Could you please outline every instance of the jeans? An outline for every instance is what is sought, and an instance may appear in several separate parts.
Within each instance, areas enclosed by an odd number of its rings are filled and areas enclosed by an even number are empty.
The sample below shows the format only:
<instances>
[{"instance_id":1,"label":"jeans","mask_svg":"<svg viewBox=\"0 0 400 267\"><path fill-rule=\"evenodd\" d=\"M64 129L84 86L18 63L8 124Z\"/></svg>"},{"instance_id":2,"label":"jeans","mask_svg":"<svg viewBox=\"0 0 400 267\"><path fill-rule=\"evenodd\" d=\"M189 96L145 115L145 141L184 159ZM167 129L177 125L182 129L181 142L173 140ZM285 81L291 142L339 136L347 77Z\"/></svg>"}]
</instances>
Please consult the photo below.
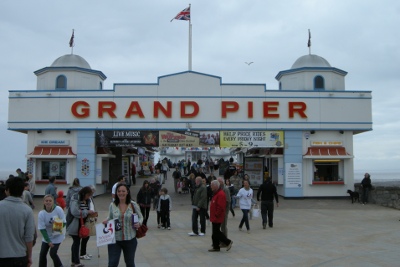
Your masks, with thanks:
<instances>
[{"instance_id":1,"label":"jeans","mask_svg":"<svg viewBox=\"0 0 400 267\"><path fill-rule=\"evenodd\" d=\"M144 207L140 206L140 209L143 216L143 224L147 226L147 222L149 217L150 207Z\"/></svg>"},{"instance_id":2,"label":"jeans","mask_svg":"<svg viewBox=\"0 0 400 267\"><path fill-rule=\"evenodd\" d=\"M219 249L220 247L220 243L222 243L226 245L229 245L231 242L231 240L226 237L221 231L220 229L221 227L221 223L212 223L212 236L213 248L215 249Z\"/></svg>"},{"instance_id":3,"label":"jeans","mask_svg":"<svg viewBox=\"0 0 400 267\"><path fill-rule=\"evenodd\" d=\"M134 238L130 240L118 241L117 240L115 244L109 244L108 247L108 254L109 260L108 267L118 267L120 258L121 254L121 250L122 251L124 255L124 259L126 266L127 267L135 267L135 254L137 246L137 240L138 239Z\"/></svg>"},{"instance_id":4,"label":"jeans","mask_svg":"<svg viewBox=\"0 0 400 267\"><path fill-rule=\"evenodd\" d=\"M268 224L271 228L273 225L273 218L274 206L274 202L272 201L261 201L261 209L262 221L263 225L267 223L268 221Z\"/></svg>"},{"instance_id":5,"label":"jeans","mask_svg":"<svg viewBox=\"0 0 400 267\"><path fill-rule=\"evenodd\" d=\"M73 242L71 248L71 262L77 264L81 263L80 262L79 251L80 246L80 242L81 238L80 239L78 235L71 235Z\"/></svg>"},{"instance_id":6,"label":"jeans","mask_svg":"<svg viewBox=\"0 0 400 267\"><path fill-rule=\"evenodd\" d=\"M249 219L248 215L249 211L248 209L242 209L243 215L243 216L239 225L239 228L242 228L243 224L245 224L247 230L250 230L249 223Z\"/></svg>"},{"instance_id":7,"label":"jeans","mask_svg":"<svg viewBox=\"0 0 400 267\"><path fill-rule=\"evenodd\" d=\"M39 259L39 267L47 267L47 254L50 248L50 257L52 258L54 267L61 267L63 266L57 253L59 248L60 244L52 244L54 245L51 249L48 243L44 242L42 242Z\"/></svg>"},{"instance_id":8,"label":"jeans","mask_svg":"<svg viewBox=\"0 0 400 267\"><path fill-rule=\"evenodd\" d=\"M81 243L80 252L80 256L83 256L87 254L86 247L87 249L87 244L89 240L90 236L86 238L82 238Z\"/></svg>"},{"instance_id":9,"label":"jeans","mask_svg":"<svg viewBox=\"0 0 400 267\"><path fill-rule=\"evenodd\" d=\"M205 214L206 210L202 208L198 209L200 210L198 212L197 209L194 208L192 211L192 232L198 234L198 218L200 215L200 221L201 233L204 233L204 235L206 230L205 221Z\"/></svg>"}]
</instances>

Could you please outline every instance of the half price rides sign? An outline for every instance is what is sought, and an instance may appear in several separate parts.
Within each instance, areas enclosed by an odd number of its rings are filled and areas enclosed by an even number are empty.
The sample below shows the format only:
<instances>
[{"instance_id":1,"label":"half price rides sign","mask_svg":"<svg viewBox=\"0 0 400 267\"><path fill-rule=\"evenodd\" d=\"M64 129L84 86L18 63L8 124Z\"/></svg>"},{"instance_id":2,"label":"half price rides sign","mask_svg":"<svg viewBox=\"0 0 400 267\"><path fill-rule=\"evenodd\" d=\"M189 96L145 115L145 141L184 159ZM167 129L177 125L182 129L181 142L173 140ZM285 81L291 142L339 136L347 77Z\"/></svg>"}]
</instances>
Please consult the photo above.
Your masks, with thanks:
<instances>
[{"instance_id":1,"label":"half price rides sign","mask_svg":"<svg viewBox=\"0 0 400 267\"><path fill-rule=\"evenodd\" d=\"M221 131L220 139L221 147L282 147L284 143L283 136L283 131Z\"/></svg>"}]
</instances>

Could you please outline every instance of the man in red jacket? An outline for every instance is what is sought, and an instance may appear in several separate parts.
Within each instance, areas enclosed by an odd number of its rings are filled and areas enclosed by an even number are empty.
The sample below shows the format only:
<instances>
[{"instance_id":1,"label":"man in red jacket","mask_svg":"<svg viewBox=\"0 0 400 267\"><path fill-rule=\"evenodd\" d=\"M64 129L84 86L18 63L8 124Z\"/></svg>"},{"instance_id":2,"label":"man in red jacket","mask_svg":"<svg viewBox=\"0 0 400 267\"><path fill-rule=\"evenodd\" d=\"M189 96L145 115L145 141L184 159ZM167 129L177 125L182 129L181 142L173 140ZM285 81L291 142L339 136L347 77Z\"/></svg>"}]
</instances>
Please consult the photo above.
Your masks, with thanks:
<instances>
[{"instance_id":1,"label":"man in red jacket","mask_svg":"<svg viewBox=\"0 0 400 267\"><path fill-rule=\"evenodd\" d=\"M220 243L226 244L228 252L231 248L233 242L224 235L221 231L221 224L224 222L226 209L226 198L225 193L221 190L219 182L216 180L211 181L211 188L213 192L213 195L210 206L210 220L212 223L212 236L213 248L208 250L210 252L215 252L220 251Z\"/></svg>"}]
</instances>

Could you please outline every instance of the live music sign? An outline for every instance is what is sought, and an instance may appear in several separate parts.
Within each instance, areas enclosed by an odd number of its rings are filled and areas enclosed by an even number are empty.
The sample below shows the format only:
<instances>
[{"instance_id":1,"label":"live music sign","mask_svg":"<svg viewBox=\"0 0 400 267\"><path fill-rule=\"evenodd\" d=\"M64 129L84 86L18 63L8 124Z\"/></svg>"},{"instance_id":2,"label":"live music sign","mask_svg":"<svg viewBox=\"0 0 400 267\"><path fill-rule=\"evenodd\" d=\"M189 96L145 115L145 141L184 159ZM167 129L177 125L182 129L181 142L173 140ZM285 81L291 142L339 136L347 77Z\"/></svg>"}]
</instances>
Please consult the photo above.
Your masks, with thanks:
<instances>
[{"instance_id":1,"label":"live music sign","mask_svg":"<svg viewBox=\"0 0 400 267\"><path fill-rule=\"evenodd\" d=\"M159 101L153 101L152 106L152 114L146 114L143 109L139 101L131 101L130 104L122 107L117 103L113 101L99 101L94 105L82 100L76 101L71 105L71 112L74 117L81 119L89 118L92 114L92 112L96 112L98 118L118 118L116 111L123 109L125 114L123 118L139 118L143 119L147 117L158 118L162 115L167 118L172 118L173 110L175 109L179 109L180 118L196 118L200 112L200 105L195 101L179 101L175 102L171 101L166 101L164 104ZM288 118L299 118L306 119L307 104L305 102L297 101L290 101L281 106L279 101L263 101L261 102L257 102L257 105L261 105L261 110L262 114L258 114L257 117L260 115L265 119L279 119L281 114L280 109L287 109L287 113ZM234 116L240 112L246 112L247 118L254 118L255 103L252 101L248 101L244 104L236 101L220 101L220 118L227 118L229 115Z\"/></svg>"}]
</instances>

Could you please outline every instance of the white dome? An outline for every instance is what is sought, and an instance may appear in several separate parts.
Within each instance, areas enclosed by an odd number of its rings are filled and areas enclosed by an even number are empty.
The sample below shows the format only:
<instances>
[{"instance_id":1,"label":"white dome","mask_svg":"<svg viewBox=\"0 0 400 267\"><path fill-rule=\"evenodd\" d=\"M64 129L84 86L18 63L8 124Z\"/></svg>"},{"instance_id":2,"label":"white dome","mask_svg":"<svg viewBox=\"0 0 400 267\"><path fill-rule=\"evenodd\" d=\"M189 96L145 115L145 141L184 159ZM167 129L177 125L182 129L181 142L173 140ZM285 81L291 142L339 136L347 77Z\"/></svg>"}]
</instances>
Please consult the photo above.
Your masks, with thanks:
<instances>
[{"instance_id":1,"label":"white dome","mask_svg":"<svg viewBox=\"0 0 400 267\"><path fill-rule=\"evenodd\" d=\"M293 65L292 65L291 69L296 69L306 67L331 67L331 66L327 60L319 56L308 54L310 55L305 55L297 59Z\"/></svg>"},{"instance_id":2,"label":"white dome","mask_svg":"<svg viewBox=\"0 0 400 267\"><path fill-rule=\"evenodd\" d=\"M89 64L85 59L80 56L73 54L68 54L58 58L52 63L51 67L78 67L80 68L91 69L90 65Z\"/></svg>"}]
</instances>

